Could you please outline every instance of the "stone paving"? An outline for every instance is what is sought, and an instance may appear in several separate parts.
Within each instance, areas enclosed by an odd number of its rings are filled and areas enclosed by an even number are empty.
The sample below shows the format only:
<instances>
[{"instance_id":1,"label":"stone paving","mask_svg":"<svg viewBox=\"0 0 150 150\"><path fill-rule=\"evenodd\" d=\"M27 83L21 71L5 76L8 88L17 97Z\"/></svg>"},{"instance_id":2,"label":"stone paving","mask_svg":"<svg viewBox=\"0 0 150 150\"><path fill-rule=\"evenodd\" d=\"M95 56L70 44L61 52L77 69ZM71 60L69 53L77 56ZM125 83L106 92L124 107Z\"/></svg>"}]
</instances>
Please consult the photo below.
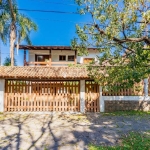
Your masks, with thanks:
<instances>
[{"instance_id":1,"label":"stone paving","mask_svg":"<svg viewBox=\"0 0 150 150\"><path fill-rule=\"evenodd\" d=\"M88 149L88 144L93 143L91 144L104 145L117 145L121 140L121 135L126 134L130 131L139 131L144 132L142 131L150 130L150 115L145 117L137 116L105 116L99 113L89 113L85 115L77 114L76 115L70 114L63 114L59 113L49 114L42 114L34 113L36 114L30 113L20 114L14 113L16 114L0 114L0 149L5 150L31 150L84 150Z\"/></svg>"}]
</instances>

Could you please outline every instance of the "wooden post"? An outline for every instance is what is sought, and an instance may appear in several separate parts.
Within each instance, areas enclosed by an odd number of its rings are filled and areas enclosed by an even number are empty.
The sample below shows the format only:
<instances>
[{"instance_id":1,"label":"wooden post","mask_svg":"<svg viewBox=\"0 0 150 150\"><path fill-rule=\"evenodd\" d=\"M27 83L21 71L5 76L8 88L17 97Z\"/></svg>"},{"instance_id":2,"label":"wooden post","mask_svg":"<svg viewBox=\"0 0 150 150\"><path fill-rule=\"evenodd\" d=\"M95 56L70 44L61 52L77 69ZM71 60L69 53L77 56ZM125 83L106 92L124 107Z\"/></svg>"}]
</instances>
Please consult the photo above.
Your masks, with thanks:
<instances>
[{"instance_id":1,"label":"wooden post","mask_svg":"<svg viewBox=\"0 0 150 150\"><path fill-rule=\"evenodd\" d=\"M51 50L49 50L49 66L51 66Z\"/></svg>"},{"instance_id":2,"label":"wooden post","mask_svg":"<svg viewBox=\"0 0 150 150\"><path fill-rule=\"evenodd\" d=\"M24 50L24 65L25 67L27 63L26 62L26 50Z\"/></svg>"},{"instance_id":3,"label":"wooden post","mask_svg":"<svg viewBox=\"0 0 150 150\"><path fill-rule=\"evenodd\" d=\"M75 52L74 63L77 64L77 51L75 49Z\"/></svg>"}]
</instances>

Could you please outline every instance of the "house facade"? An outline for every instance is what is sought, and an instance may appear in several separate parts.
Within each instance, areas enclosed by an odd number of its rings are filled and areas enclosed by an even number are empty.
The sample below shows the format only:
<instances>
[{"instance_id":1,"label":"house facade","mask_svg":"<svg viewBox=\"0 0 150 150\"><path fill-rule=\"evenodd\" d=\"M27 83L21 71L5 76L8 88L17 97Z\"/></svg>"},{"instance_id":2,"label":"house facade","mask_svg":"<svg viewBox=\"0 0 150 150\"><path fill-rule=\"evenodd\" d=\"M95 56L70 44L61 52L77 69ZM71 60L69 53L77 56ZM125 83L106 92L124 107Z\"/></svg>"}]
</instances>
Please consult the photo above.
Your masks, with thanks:
<instances>
[{"instance_id":1,"label":"house facade","mask_svg":"<svg viewBox=\"0 0 150 150\"><path fill-rule=\"evenodd\" d=\"M20 48L20 49L24 49L24 61L25 61L24 65L33 66L67 66L70 64L86 64L94 60L95 61L97 61L98 58L97 57L99 54L98 50L93 48L89 48L88 52L89 52L87 56L78 56L77 51L75 51L71 50L71 47L63 46L25 46L21 45ZM28 51L28 60L27 62L26 53L26 48Z\"/></svg>"},{"instance_id":2,"label":"house facade","mask_svg":"<svg viewBox=\"0 0 150 150\"><path fill-rule=\"evenodd\" d=\"M63 111L80 112L109 112L119 110L136 110L138 109L147 111L150 110L150 103L148 93L148 84L149 82L147 78L141 84L141 91L139 92L135 91L136 88L132 89L125 89L121 90L116 93L104 91L102 87L94 82L88 75L88 72L86 68L86 65L93 61L98 61L98 57L99 53L97 49L91 48L88 49L89 54L86 56L78 56L77 51L71 50L71 47L65 46L34 46L20 45L19 49L24 51L23 61L25 66L9 67L0 66L0 112L38 112Z\"/></svg>"}]
</instances>

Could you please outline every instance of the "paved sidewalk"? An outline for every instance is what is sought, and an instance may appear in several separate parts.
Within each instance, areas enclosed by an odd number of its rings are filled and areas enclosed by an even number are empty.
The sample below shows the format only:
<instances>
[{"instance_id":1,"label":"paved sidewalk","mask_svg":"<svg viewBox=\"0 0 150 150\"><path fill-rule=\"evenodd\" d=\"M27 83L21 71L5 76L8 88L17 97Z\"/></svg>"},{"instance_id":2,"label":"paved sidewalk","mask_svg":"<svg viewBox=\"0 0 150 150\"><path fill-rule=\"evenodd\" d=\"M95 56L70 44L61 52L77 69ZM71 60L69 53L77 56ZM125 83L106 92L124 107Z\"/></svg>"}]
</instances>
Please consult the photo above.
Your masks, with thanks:
<instances>
[{"instance_id":1,"label":"paved sidewalk","mask_svg":"<svg viewBox=\"0 0 150 150\"><path fill-rule=\"evenodd\" d=\"M150 130L150 116L145 117L135 116L104 116L99 113L90 113L86 115L82 115L76 114L78 115L56 114L33 114L6 114L4 115L0 114L0 149L16 150L20 149L21 150L54 150L86 150L89 143L100 145L115 145L119 143L121 135L129 132L130 131L139 131L144 132L142 131Z\"/></svg>"}]
</instances>

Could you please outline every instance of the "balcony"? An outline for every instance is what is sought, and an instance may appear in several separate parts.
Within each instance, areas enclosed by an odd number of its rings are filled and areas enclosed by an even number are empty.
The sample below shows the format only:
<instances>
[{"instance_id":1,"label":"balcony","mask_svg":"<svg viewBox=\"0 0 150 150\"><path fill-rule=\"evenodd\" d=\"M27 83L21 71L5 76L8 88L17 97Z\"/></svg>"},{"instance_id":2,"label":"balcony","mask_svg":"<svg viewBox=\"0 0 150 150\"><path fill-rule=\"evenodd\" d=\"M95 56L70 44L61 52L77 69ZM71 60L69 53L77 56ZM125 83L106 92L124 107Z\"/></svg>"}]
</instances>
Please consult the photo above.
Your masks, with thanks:
<instances>
[{"instance_id":1,"label":"balcony","mask_svg":"<svg viewBox=\"0 0 150 150\"><path fill-rule=\"evenodd\" d=\"M44 62L27 62L23 65L26 66L48 66L53 67L58 66L56 67L61 66L68 66L70 64L76 64L76 62L75 61L71 62L63 61L55 62L51 62L48 61Z\"/></svg>"}]
</instances>

